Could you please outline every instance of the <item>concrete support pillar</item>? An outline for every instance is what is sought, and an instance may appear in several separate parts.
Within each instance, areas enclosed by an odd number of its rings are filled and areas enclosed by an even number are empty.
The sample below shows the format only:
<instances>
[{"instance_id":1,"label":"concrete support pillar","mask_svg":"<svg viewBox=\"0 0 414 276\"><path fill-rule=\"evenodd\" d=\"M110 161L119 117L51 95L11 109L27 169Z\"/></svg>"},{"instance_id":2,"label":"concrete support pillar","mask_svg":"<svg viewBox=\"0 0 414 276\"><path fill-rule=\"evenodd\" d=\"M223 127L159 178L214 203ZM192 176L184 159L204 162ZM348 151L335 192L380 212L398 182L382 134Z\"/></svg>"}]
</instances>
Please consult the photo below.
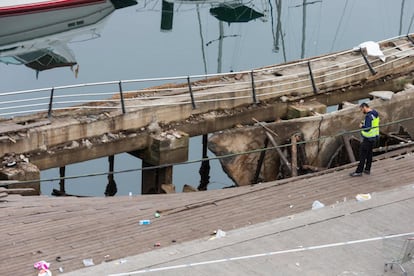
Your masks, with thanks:
<instances>
[{"instance_id":1,"label":"concrete support pillar","mask_svg":"<svg viewBox=\"0 0 414 276\"><path fill-rule=\"evenodd\" d=\"M173 175L173 167L169 166L160 168L150 169L144 169L146 168L154 166L154 165L148 163L143 160L142 183L142 194L152 194L161 193L161 184L171 184Z\"/></svg>"},{"instance_id":2,"label":"concrete support pillar","mask_svg":"<svg viewBox=\"0 0 414 276\"><path fill-rule=\"evenodd\" d=\"M7 166L0 168L0 180L5 180L28 181L33 181L33 182L21 184L19 183L9 184L7 188L10 189L14 189L19 190L18 194L25 195L40 195L40 171L37 166L31 163L19 161L16 161L13 166Z\"/></svg>"},{"instance_id":3,"label":"concrete support pillar","mask_svg":"<svg viewBox=\"0 0 414 276\"><path fill-rule=\"evenodd\" d=\"M173 168L172 164L187 161L188 157L189 135L183 132L175 131L171 131L158 134L151 135L150 139L151 139L149 148L143 151L137 152L137 156L143 159L142 184L142 194L161 193L161 184L172 184L173 174ZM162 167L150 169L145 169L149 167L159 166L163 165Z\"/></svg>"}]
</instances>

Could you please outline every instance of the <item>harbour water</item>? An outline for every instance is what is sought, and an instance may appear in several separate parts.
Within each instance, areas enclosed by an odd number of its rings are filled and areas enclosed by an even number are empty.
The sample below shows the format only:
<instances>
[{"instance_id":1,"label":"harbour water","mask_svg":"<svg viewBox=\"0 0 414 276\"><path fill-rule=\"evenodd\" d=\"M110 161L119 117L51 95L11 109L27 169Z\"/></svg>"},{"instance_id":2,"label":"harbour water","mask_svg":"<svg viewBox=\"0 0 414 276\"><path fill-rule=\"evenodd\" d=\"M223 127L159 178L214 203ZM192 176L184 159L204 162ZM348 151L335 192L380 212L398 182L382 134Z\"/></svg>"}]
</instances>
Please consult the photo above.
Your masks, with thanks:
<instances>
[{"instance_id":1,"label":"harbour water","mask_svg":"<svg viewBox=\"0 0 414 276\"><path fill-rule=\"evenodd\" d=\"M0 56L0 93L31 89L92 82L208 74L246 70L352 48L366 41L377 41L413 32L414 1L396 0L322 0L312 1L302 0L290 1L274 0L228 1L224 0L206 1L190 1L186 0L166 2L155 0L146 0L129 7L116 10L104 19L104 24L91 29L89 33L71 37L65 43L76 59L77 65L71 71L68 67L58 68L38 72L24 65L6 64L4 56ZM66 176L85 176L66 180L66 193L93 196L103 196L107 182L106 172L109 166L106 158L66 166ZM118 191L117 195L140 194L141 180L141 161L126 153L115 156L115 171L129 171L115 175ZM174 166L174 183L178 192L185 183L197 187L200 180L199 172L200 163L195 162L190 164ZM211 164L209 190L234 185L221 169L219 162L215 159ZM43 194L50 195L53 188L59 189L58 180L47 181L59 177L59 168L41 172ZM189 160L201 159L202 149L201 137L193 137L191 141ZM234 16L236 6L244 9ZM0 46L6 48L4 44L0 39Z\"/></svg>"}]
</instances>

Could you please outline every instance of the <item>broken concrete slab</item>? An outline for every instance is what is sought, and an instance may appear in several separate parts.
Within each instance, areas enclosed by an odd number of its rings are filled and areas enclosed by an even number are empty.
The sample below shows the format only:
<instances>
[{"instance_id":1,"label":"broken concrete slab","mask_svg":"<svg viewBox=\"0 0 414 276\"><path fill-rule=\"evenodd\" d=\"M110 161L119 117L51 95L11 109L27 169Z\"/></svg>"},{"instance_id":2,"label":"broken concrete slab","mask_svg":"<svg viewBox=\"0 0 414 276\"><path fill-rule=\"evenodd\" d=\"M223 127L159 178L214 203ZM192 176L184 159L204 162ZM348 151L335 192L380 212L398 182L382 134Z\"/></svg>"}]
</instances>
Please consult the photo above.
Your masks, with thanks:
<instances>
[{"instance_id":1,"label":"broken concrete slab","mask_svg":"<svg viewBox=\"0 0 414 276\"><path fill-rule=\"evenodd\" d=\"M359 123L363 118L358 106L351 107L330 113L270 123L265 125L278 135L276 139L278 145L282 145L281 150L289 154L290 137L296 133L301 133L305 143L304 148L305 164L317 167L326 167L332 156L342 143L341 134L352 134L359 138ZM262 126L246 126L242 128L232 129L216 133L210 137L208 146L211 151L217 155L234 155L220 160L224 170L235 183L240 186L252 184L257 166L260 153L258 149L263 148L266 136ZM414 126L412 116L412 107L414 103L414 89L412 88L395 94L390 101L375 99L368 103L379 112L381 120L381 132L396 132L401 126L412 137L414 137ZM264 181L270 181L275 180L281 169L280 164L280 159L275 150L271 149L266 152L266 157L259 177ZM247 152L255 152L245 154Z\"/></svg>"},{"instance_id":2,"label":"broken concrete slab","mask_svg":"<svg viewBox=\"0 0 414 276\"><path fill-rule=\"evenodd\" d=\"M300 102L293 104L289 105L288 108L287 118L290 119L309 116L313 115L317 113L321 114L326 113L327 109L326 105L323 104L316 101L300 101Z\"/></svg>"},{"instance_id":3,"label":"broken concrete slab","mask_svg":"<svg viewBox=\"0 0 414 276\"><path fill-rule=\"evenodd\" d=\"M22 195L40 195L40 170L33 164L27 162L23 162L18 160L14 166L10 167L3 167L0 171L0 180L15 180L7 182L7 187L10 189L19 189L18 193Z\"/></svg>"},{"instance_id":4,"label":"broken concrete slab","mask_svg":"<svg viewBox=\"0 0 414 276\"><path fill-rule=\"evenodd\" d=\"M394 92L392 91L372 91L374 92L370 92L369 95L373 96L375 98L379 98L385 100L390 100L394 94Z\"/></svg>"}]
</instances>

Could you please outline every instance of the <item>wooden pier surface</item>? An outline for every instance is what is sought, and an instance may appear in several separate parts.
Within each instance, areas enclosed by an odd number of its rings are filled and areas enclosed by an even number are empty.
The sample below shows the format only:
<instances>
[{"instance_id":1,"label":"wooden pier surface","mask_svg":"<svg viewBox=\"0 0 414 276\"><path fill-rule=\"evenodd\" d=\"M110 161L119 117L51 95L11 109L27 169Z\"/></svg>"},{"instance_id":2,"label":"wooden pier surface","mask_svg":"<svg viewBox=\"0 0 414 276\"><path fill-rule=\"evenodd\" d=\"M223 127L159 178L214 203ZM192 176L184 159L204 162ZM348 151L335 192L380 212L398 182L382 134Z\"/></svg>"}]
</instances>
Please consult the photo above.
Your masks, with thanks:
<instances>
[{"instance_id":1,"label":"wooden pier surface","mask_svg":"<svg viewBox=\"0 0 414 276\"><path fill-rule=\"evenodd\" d=\"M396 153L373 162L372 175L352 178L348 175L356 168L354 164L319 173L278 181L237 188L191 193L102 198L83 198L67 197L63 198L40 196L24 197L10 194L0 205L0 228L2 235L0 242L0 275L38 275L33 267L34 263L41 260L50 262L53 275L58 275L60 267L66 272L73 271L84 267L83 259L92 259L95 264L158 249L157 242L162 247L208 236L218 229L225 231L294 214L311 209L312 204L316 199L328 206L345 200L355 200L356 194L378 192L414 183L414 155L410 152L403 155ZM151 219L151 225L139 225L140 219ZM158 218L153 217L156 210L162 215Z\"/></svg>"}]
</instances>

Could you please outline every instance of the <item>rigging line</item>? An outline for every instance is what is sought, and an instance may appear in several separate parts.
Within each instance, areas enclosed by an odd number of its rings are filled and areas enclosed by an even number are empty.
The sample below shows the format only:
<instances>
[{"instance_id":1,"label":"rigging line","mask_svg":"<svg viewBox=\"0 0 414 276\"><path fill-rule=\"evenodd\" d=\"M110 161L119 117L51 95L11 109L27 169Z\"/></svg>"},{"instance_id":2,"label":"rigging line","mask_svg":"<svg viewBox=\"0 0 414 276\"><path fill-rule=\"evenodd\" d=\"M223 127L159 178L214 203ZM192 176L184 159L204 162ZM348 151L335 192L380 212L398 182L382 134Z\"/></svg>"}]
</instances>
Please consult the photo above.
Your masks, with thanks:
<instances>
[{"instance_id":1,"label":"rigging line","mask_svg":"<svg viewBox=\"0 0 414 276\"><path fill-rule=\"evenodd\" d=\"M201 18L200 13L199 4L197 4L196 7L198 21L199 25L199 29L201 45L201 49L203 62L204 68L204 72L207 76L207 65L205 52L204 43L204 39L202 29Z\"/></svg>"},{"instance_id":2,"label":"rigging line","mask_svg":"<svg viewBox=\"0 0 414 276\"><path fill-rule=\"evenodd\" d=\"M403 34L402 33L403 16L403 15L405 3L405 0L402 0L401 3L400 17L399 26L399 35Z\"/></svg>"},{"instance_id":3,"label":"rigging line","mask_svg":"<svg viewBox=\"0 0 414 276\"><path fill-rule=\"evenodd\" d=\"M217 67L217 73L221 73L222 71L222 52L224 36L224 31L223 22L221 21L219 21L219 29L220 35L219 33L218 50Z\"/></svg>"},{"instance_id":4,"label":"rigging line","mask_svg":"<svg viewBox=\"0 0 414 276\"><path fill-rule=\"evenodd\" d=\"M287 62L286 51L284 36L284 34L282 28L281 18L282 4L282 0L275 0L276 2L278 12L278 16L277 31L280 36L282 44L282 50L283 54L284 62Z\"/></svg>"},{"instance_id":5,"label":"rigging line","mask_svg":"<svg viewBox=\"0 0 414 276\"><path fill-rule=\"evenodd\" d=\"M414 11L411 17L409 27L408 25L407 36L410 32L410 31L414 18Z\"/></svg>"},{"instance_id":6,"label":"rigging line","mask_svg":"<svg viewBox=\"0 0 414 276\"><path fill-rule=\"evenodd\" d=\"M319 11L317 25L316 35L314 36L312 36L312 38L315 37L316 39L313 49L314 49L313 54L315 56L319 55L318 49L319 49L320 33L322 18L322 11L323 3L322 0L319 6Z\"/></svg>"},{"instance_id":7,"label":"rigging line","mask_svg":"<svg viewBox=\"0 0 414 276\"><path fill-rule=\"evenodd\" d=\"M379 24L376 25L378 25L378 29L382 28L382 33L384 37L387 34L386 27L392 24L390 22L390 17L388 16L389 12L388 10L383 7L385 6L381 5L377 5L376 7L377 9L377 13L380 18L384 18L386 20L380 20ZM385 11L383 10L385 9Z\"/></svg>"},{"instance_id":8,"label":"rigging line","mask_svg":"<svg viewBox=\"0 0 414 276\"><path fill-rule=\"evenodd\" d=\"M238 27L238 34L235 35L234 46L235 44L231 60L230 69L232 73L234 71L234 67L238 68L237 57L241 56L240 55L241 49L241 45L244 45L243 40L242 42L244 33L242 31L242 24L239 24Z\"/></svg>"},{"instance_id":9,"label":"rigging line","mask_svg":"<svg viewBox=\"0 0 414 276\"><path fill-rule=\"evenodd\" d=\"M306 16L307 12L306 7L306 0L303 0L302 15L302 35L301 52L301 58L303 59L305 55L305 49L306 31Z\"/></svg>"},{"instance_id":10,"label":"rigging line","mask_svg":"<svg viewBox=\"0 0 414 276\"><path fill-rule=\"evenodd\" d=\"M287 12L287 18L284 25L285 27L287 24L287 27L285 31L288 36L289 33L288 40L292 40L294 41L290 41L289 45L292 45L288 48L293 52L298 51L297 46L298 44L296 40L295 41L295 37L291 38L290 37L295 35L298 33L294 30L292 30L292 26L295 26L296 20L294 19L295 15L292 16L290 12L290 7L288 7ZM293 54L294 57L298 56L295 54ZM280 5L282 4L282 0L280 1ZM293 48L294 45L295 47L295 49L291 49ZM292 18L293 16L293 20Z\"/></svg>"},{"instance_id":11,"label":"rigging line","mask_svg":"<svg viewBox=\"0 0 414 276\"><path fill-rule=\"evenodd\" d=\"M348 0L346 0L345 5L342 11L342 12L337 28L335 32L335 34L330 50L330 52L332 52L335 45L336 41L339 31L340 28L342 24L345 14L348 4Z\"/></svg>"},{"instance_id":12,"label":"rigging line","mask_svg":"<svg viewBox=\"0 0 414 276\"><path fill-rule=\"evenodd\" d=\"M278 52L277 39L275 31L274 20L273 10L273 6L271 0L268 0L269 8L270 6L270 12L269 10L270 16L271 30L273 41L273 47L272 51L274 52Z\"/></svg>"}]
</instances>

